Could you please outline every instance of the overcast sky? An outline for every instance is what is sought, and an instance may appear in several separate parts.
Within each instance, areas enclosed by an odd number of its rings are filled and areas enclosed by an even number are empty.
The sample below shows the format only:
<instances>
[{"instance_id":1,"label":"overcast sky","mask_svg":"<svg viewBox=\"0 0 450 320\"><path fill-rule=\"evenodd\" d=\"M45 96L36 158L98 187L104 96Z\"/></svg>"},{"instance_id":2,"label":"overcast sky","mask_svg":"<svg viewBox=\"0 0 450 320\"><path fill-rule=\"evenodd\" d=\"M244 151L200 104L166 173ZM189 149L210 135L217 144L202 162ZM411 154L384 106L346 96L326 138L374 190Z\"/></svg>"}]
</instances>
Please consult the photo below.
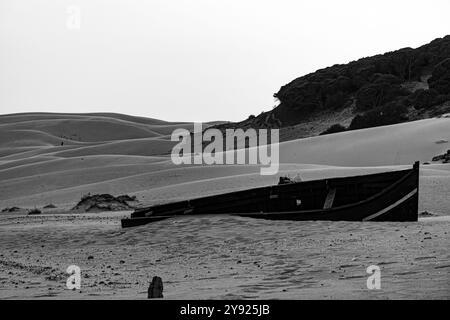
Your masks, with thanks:
<instances>
[{"instance_id":1,"label":"overcast sky","mask_svg":"<svg viewBox=\"0 0 450 320\"><path fill-rule=\"evenodd\" d=\"M283 85L297 77L327 66L409 46L416 47L450 33L450 0L354 0L307 1L263 0L103 0L0 0L0 114L35 111L60 112L116 112L175 121L241 120L251 115L270 110L275 103L272 95Z\"/></svg>"}]
</instances>

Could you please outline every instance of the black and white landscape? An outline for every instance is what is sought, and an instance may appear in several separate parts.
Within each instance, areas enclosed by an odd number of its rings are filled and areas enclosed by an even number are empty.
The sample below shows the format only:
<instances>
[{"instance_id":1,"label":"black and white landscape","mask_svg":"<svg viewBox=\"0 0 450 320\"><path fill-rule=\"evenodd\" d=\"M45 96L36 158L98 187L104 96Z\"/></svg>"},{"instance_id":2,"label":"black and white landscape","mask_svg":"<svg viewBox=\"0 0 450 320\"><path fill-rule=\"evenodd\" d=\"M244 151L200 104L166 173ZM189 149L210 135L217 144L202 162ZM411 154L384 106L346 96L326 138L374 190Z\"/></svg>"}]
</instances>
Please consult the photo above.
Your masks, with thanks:
<instances>
[{"instance_id":1,"label":"black and white landscape","mask_svg":"<svg viewBox=\"0 0 450 320\"><path fill-rule=\"evenodd\" d=\"M162 277L165 299L449 299L450 295L450 37L448 27L449 3L438 0L432 10L417 0L383 6L367 0L367 7L351 1L285 2L200 1L196 3L156 1L150 4L121 1L48 1L44 2L4 0L0 10L0 68L0 299L145 299L153 276ZM408 169L418 160L420 165L418 222L309 221L268 220L230 215L200 215L177 217L123 230L120 221L141 207L278 184L279 178L300 176L303 181L355 176ZM274 175L261 175L259 164L174 164L170 154L177 143L170 138L177 128L193 131L194 122L203 122L203 129L256 129L279 130L279 172ZM74 290L68 288L68 266L78 266L82 284ZM370 265L380 268L381 287L373 288L368 282ZM385 13L376 20L364 19L363 14Z\"/></svg>"}]
</instances>

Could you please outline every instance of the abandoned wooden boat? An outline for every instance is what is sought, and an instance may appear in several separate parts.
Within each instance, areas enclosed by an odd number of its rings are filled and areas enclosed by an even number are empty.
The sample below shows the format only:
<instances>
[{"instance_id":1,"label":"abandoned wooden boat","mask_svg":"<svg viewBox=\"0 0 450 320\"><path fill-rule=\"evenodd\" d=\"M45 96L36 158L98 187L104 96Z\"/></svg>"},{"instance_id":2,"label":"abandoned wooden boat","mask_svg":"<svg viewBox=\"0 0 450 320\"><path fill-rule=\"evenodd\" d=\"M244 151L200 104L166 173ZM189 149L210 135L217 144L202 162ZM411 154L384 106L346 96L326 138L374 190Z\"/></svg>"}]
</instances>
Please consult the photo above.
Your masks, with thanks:
<instances>
[{"instance_id":1,"label":"abandoned wooden boat","mask_svg":"<svg viewBox=\"0 0 450 320\"><path fill-rule=\"evenodd\" d=\"M357 221L418 221L419 171L419 165L417 161L411 169L358 176L346 177L282 184L223 194L164 204L138 209L131 214L131 218L121 219L122 227L132 227L178 216L216 214L228 214L248 217L278 220L304 220Z\"/></svg>"}]
</instances>

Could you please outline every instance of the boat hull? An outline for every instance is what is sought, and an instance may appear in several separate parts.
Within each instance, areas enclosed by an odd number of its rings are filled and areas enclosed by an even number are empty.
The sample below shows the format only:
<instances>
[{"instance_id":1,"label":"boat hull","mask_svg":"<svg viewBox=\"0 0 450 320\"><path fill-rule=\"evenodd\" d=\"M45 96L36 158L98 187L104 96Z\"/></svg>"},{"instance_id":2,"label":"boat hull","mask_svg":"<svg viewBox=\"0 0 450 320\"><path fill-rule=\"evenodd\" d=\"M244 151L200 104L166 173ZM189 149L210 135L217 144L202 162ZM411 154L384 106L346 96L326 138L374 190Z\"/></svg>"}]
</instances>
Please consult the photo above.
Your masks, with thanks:
<instances>
[{"instance_id":1,"label":"boat hull","mask_svg":"<svg viewBox=\"0 0 450 320\"><path fill-rule=\"evenodd\" d=\"M339 221L417 221L418 217L419 182L419 165L417 162L412 169L361 176L327 179L266 187L247 190L154 206L137 210L132 214L130 219L122 219L122 227L136 226L178 216L213 214L226 214L273 220L285 220L308 221L320 220Z\"/></svg>"}]
</instances>

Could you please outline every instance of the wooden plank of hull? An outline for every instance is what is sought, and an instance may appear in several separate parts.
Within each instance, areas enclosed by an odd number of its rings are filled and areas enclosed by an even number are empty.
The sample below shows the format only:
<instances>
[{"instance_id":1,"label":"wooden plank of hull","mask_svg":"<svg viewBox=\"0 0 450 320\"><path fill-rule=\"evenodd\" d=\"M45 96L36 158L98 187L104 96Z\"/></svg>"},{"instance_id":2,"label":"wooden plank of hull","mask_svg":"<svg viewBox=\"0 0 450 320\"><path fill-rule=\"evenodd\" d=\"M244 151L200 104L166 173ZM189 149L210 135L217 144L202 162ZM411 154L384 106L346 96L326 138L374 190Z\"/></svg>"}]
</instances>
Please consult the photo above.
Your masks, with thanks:
<instances>
[{"instance_id":1,"label":"wooden plank of hull","mask_svg":"<svg viewBox=\"0 0 450 320\"><path fill-rule=\"evenodd\" d=\"M419 165L417 162L412 170L408 170L352 177L337 178L296 183L241 191L155 206L134 212L131 219L124 219L121 224L124 227L144 224L180 215L223 214L228 214L258 218L278 220L304 220L357 221L417 221L418 215L418 195ZM286 202L297 201L298 193L313 196L311 201L319 202L318 204L310 203L310 204L324 209L305 210L301 208L297 210L280 210ZM357 187L355 192L363 199L345 205L339 204L331 208L330 203L342 201L341 196L346 194L341 190L353 185ZM336 188L341 188L340 196L336 198ZM360 191L358 186L364 186L369 189ZM367 197L363 197L366 193L370 194L370 192L374 193Z\"/></svg>"},{"instance_id":2,"label":"wooden plank of hull","mask_svg":"<svg viewBox=\"0 0 450 320\"><path fill-rule=\"evenodd\" d=\"M292 212L268 213L244 213L237 215L248 217L276 220L286 220L309 221L319 220L338 221L418 221L418 169L412 170L400 180L382 192L366 200L353 204L329 209Z\"/></svg>"},{"instance_id":3,"label":"wooden plank of hull","mask_svg":"<svg viewBox=\"0 0 450 320\"><path fill-rule=\"evenodd\" d=\"M375 204L369 203L362 206L356 206L352 208L339 208L339 210L322 211L314 212L291 212L269 213L246 213L234 214L239 216L275 220L309 221L315 221L319 220L326 221L417 221L417 206L418 198L416 189L398 203L395 203L387 207L377 211Z\"/></svg>"},{"instance_id":4,"label":"wooden plank of hull","mask_svg":"<svg viewBox=\"0 0 450 320\"><path fill-rule=\"evenodd\" d=\"M332 206L335 198L336 192L336 188L331 188L333 189L330 189L327 195L324 206L323 210L324 209L330 209Z\"/></svg>"},{"instance_id":5,"label":"wooden plank of hull","mask_svg":"<svg viewBox=\"0 0 450 320\"><path fill-rule=\"evenodd\" d=\"M298 198L299 194L306 195L314 195L317 209L322 209L326 194L327 183L336 187L344 185L354 184L355 185L366 183L370 180L370 185L374 186L378 185L380 190L384 189L391 183L393 183L412 170L353 177L335 178L334 179L310 181L285 185L259 188L200 198L187 201L183 201L154 206L144 209L140 209L130 215L133 217L145 217L149 212L152 215L170 215L185 214L186 210L190 209L192 214L230 213L240 210L243 212L250 212L271 211L275 212L284 211L282 207L271 206L266 208L265 204L266 200L278 200L281 205L290 199L294 201ZM249 211L246 206L254 204L253 210ZM360 198L365 199L368 197L362 194ZM305 208L297 208L301 211ZM392 180L389 184L388 178ZM341 192L342 195L347 192Z\"/></svg>"}]
</instances>

